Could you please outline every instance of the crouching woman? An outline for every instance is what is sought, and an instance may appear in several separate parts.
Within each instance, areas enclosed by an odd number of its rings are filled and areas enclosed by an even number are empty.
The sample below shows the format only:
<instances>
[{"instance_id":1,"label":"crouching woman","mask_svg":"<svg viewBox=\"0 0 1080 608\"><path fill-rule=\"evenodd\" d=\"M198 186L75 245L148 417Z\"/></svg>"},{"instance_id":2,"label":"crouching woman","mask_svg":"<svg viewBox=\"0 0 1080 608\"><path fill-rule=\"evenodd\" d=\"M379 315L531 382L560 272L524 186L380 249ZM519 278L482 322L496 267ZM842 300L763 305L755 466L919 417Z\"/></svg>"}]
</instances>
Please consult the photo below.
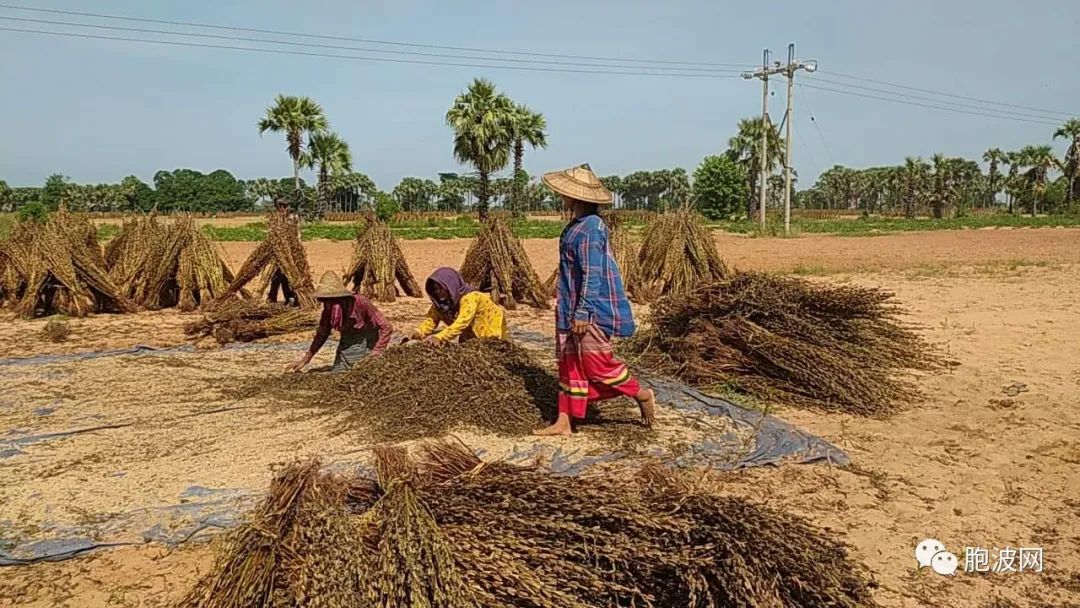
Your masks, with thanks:
<instances>
[{"instance_id":1,"label":"crouching woman","mask_svg":"<svg viewBox=\"0 0 1080 608\"><path fill-rule=\"evenodd\" d=\"M437 345L456 339L463 341L475 338L491 338L508 339L508 331L504 309L487 294L468 284L457 270L446 266L434 271L425 284L425 290L432 304L427 316L414 332L411 339L424 340ZM441 331L435 332L440 325L445 326Z\"/></svg>"},{"instance_id":2,"label":"crouching woman","mask_svg":"<svg viewBox=\"0 0 1080 608\"><path fill-rule=\"evenodd\" d=\"M366 296L348 291L336 273L328 271L322 277L314 295L323 307L318 327L308 351L298 360L287 367L287 371L299 372L307 365L323 346L333 329L341 334L331 372L342 372L350 368L364 357L380 355L390 342L393 327L374 304Z\"/></svg>"}]
</instances>

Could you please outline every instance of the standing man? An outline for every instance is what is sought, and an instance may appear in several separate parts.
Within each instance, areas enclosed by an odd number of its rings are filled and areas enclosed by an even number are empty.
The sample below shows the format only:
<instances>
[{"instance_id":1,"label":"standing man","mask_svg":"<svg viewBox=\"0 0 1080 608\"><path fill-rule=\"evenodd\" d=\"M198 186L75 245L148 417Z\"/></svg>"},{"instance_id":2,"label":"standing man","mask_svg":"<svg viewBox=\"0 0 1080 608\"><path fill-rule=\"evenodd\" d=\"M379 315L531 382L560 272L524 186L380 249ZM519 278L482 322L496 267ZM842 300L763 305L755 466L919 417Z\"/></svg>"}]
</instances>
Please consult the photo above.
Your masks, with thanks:
<instances>
[{"instance_id":1,"label":"standing man","mask_svg":"<svg viewBox=\"0 0 1080 608\"><path fill-rule=\"evenodd\" d=\"M655 419L655 396L652 390L642 387L625 365L614 357L611 338L632 336L635 328L631 307L625 292L619 268L609 248L607 228L598 214L600 205L610 205L614 198L586 164L571 169L545 174L542 181L561 197L572 218L560 237L560 258L556 295L556 338L560 388L557 420L551 426L535 431L538 436L571 435L573 419L585 418L588 403L623 396L633 398L638 404L644 425L651 426Z\"/></svg>"},{"instance_id":2,"label":"standing man","mask_svg":"<svg viewBox=\"0 0 1080 608\"><path fill-rule=\"evenodd\" d=\"M271 278L268 299L272 303L277 303L279 288L284 298L285 304L290 305L297 305L297 297L284 274L278 267ZM275 216L271 218L271 221L283 222L296 224L296 229L299 234L299 228L298 221L295 214L290 213L289 204L287 200L281 197L275 198Z\"/></svg>"}]
</instances>

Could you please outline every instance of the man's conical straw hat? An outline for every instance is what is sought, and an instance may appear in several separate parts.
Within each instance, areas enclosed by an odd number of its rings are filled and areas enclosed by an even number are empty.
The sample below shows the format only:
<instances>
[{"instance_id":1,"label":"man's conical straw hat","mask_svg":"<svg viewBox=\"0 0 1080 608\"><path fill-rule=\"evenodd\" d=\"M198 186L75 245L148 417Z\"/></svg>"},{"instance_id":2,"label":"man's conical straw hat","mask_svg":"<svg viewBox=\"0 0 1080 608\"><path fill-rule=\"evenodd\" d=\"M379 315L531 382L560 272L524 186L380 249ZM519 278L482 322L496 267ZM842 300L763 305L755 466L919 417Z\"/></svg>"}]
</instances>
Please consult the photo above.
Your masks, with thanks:
<instances>
[{"instance_id":1,"label":"man's conical straw hat","mask_svg":"<svg viewBox=\"0 0 1080 608\"><path fill-rule=\"evenodd\" d=\"M348 297L354 296L352 292L345 288L342 279L333 271L327 271L322 276L313 294L316 299L328 299Z\"/></svg>"},{"instance_id":2,"label":"man's conical straw hat","mask_svg":"<svg viewBox=\"0 0 1080 608\"><path fill-rule=\"evenodd\" d=\"M558 194L580 201L604 205L613 204L613 194L605 188L588 164L583 164L569 169L543 174L542 181Z\"/></svg>"}]
</instances>

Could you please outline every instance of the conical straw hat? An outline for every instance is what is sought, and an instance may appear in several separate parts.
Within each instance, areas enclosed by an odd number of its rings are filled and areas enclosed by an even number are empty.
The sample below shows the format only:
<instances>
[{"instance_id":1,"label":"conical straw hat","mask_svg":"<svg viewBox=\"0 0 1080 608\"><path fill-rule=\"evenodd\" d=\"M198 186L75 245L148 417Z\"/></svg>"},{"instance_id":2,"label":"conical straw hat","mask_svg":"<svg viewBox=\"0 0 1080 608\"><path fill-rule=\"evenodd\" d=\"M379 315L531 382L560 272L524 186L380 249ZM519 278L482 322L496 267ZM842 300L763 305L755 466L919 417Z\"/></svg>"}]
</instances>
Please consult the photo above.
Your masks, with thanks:
<instances>
[{"instance_id":1,"label":"conical straw hat","mask_svg":"<svg viewBox=\"0 0 1080 608\"><path fill-rule=\"evenodd\" d=\"M613 194L602 185L587 163L568 169L544 174L542 179L552 190L561 195L580 201L604 205L613 203Z\"/></svg>"},{"instance_id":2,"label":"conical straw hat","mask_svg":"<svg viewBox=\"0 0 1080 608\"><path fill-rule=\"evenodd\" d=\"M346 289L340 277L333 271L327 271L322 275L313 295L318 299L327 299L349 297L353 296L353 293Z\"/></svg>"}]
</instances>

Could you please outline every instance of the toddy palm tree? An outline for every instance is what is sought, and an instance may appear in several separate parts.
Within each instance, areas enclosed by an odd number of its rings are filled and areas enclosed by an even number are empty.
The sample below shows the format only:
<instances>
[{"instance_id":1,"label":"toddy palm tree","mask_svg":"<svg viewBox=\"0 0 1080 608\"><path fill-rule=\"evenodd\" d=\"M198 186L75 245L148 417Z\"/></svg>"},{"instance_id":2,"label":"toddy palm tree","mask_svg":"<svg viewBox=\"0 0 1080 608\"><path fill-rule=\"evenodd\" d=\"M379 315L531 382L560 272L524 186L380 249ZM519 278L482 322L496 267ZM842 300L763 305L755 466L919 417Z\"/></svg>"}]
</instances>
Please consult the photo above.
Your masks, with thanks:
<instances>
[{"instance_id":1,"label":"toddy palm tree","mask_svg":"<svg viewBox=\"0 0 1080 608\"><path fill-rule=\"evenodd\" d=\"M1063 160L1062 169L1067 177L1067 186L1066 203L1070 205L1080 193L1080 153L1080 118L1074 118L1069 120L1053 134L1053 138L1065 137L1070 139L1070 143Z\"/></svg>"},{"instance_id":2,"label":"toddy palm tree","mask_svg":"<svg viewBox=\"0 0 1080 608\"><path fill-rule=\"evenodd\" d=\"M498 93L493 83L477 77L467 91L458 95L445 116L446 123L454 130L454 155L459 162L472 164L479 176L478 198L477 207L482 219L487 216L491 174L504 168L509 163L509 149L512 142L511 118L514 110L512 102L504 95Z\"/></svg>"},{"instance_id":3,"label":"toddy palm tree","mask_svg":"<svg viewBox=\"0 0 1080 608\"><path fill-rule=\"evenodd\" d=\"M352 171L352 165L351 152L347 143L338 134L330 132L318 132L310 135L307 150L301 156L301 166L311 169L317 169L319 200L319 216L325 211L326 198L328 194L330 177L346 174Z\"/></svg>"},{"instance_id":4,"label":"toddy palm tree","mask_svg":"<svg viewBox=\"0 0 1080 608\"><path fill-rule=\"evenodd\" d=\"M258 123L260 135L266 132L284 133L287 141L287 151L293 162L295 189L299 192L302 188L299 175L301 157L303 150L303 135L310 135L327 130L329 125L320 105L308 97L287 96L278 94L273 105L268 108L264 117Z\"/></svg>"},{"instance_id":5,"label":"toddy palm tree","mask_svg":"<svg viewBox=\"0 0 1080 608\"><path fill-rule=\"evenodd\" d=\"M739 121L737 134L729 139L727 155L743 167L748 177L749 195L747 202L748 217L753 216L753 211L759 196L763 122L761 118L750 118ZM769 121L766 139L767 161L766 171L771 174L783 162L784 152L784 142L775 126Z\"/></svg>"},{"instance_id":6,"label":"toddy palm tree","mask_svg":"<svg viewBox=\"0 0 1080 608\"><path fill-rule=\"evenodd\" d=\"M1006 153L999 148L993 148L986 151L982 157L984 161L989 163L988 184L988 190L985 204L988 206L993 206L996 198L996 195L1000 189L999 180L1000 175L999 170L999 164L1008 160Z\"/></svg>"},{"instance_id":7,"label":"toddy palm tree","mask_svg":"<svg viewBox=\"0 0 1080 608\"><path fill-rule=\"evenodd\" d=\"M924 202L926 193L928 189L927 185L930 180L930 165L918 157L906 157L903 169L904 196L902 206L905 217L910 219L915 217L917 208Z\"/></svg>"},{"instance_id":8,"label":"toddy palm tree","mask_svg":"<svg viewBox=\"0 0 1080 608\"><path fill-rule=\"evenodd\" d=\"M1019 151L1019 164L1023 167L1030 167L1025 174L1030 199L1030 211L1033 218L1038 212L1038 203L1045 195L1047 178L1050 170L1058 164L1050 145L1041 145L1039 146L1026 146Z\"/></svg>"},{"instance_id":9,"label":"toddy palm tree","mask_svg":"<svg viewBox=\"0 0 1080 608\"><path fill-rule=\"evenodd\" d=\"M1005 186L1008 196L1008 210L1009 214L1013 214L1015 209L1015 204L1020 183L1018 175L1022 159L1019 151L1011 151L1006 153L1006 161L1009 165L1009 170L1008 175L1005 181Z\"/></svg>"},{"instance_id":10,"label":"toddy palm tree","mask_svg":"<svg viewBox=\"0 0 1080 608\"><path fill-rule=\"evenodd\" d=\"M513 144L513 164L514 168L513 187L511 198L512 209L515 215L523 214L525 210L523 206L523 198L527 179L523 171L523 163L524 147L526 143L534 149L539 148L546 148L546 120L542 114L534 111L523 105L516 105L513 110L510 123L511 137Z\"/></svg>"}]
</instances>

